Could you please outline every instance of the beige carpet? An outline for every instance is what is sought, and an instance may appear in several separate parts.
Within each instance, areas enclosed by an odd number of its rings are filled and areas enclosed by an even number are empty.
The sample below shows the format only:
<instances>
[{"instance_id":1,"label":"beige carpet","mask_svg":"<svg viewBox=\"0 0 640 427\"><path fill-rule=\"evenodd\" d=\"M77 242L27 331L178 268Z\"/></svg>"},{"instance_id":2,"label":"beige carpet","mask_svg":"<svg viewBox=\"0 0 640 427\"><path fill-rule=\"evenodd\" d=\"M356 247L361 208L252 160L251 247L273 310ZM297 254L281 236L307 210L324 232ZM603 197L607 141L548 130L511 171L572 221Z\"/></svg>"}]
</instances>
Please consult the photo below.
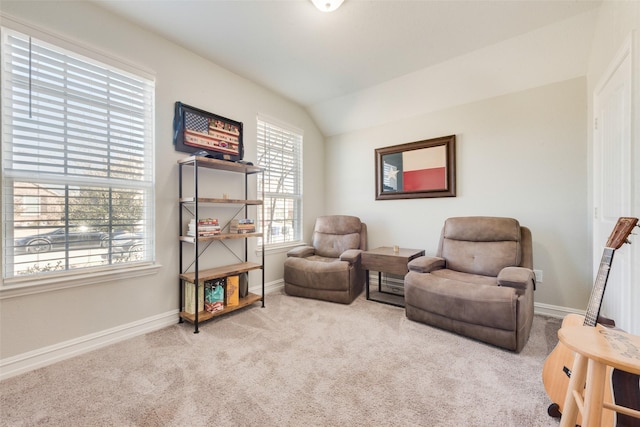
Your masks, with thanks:
<instances>
[{"instance_id":1,"label":"beige carpet","mask_svg":"<svg viewBox=\"0 0 640 427\"><path fill-rule=\"evenodd\" d=\"M267 295L265 309L256 305L202 325L200 334L195 335L191 324L176 325L13 378L0 382L0 426L17 426L375 426L557 426L559 422L546 415L548 402L540 377L545 356L554 348L559 320L536 316L531 337L523 352L518 355L405 319L404 309L364 300L363 295L349 306L296 298L277 293Z\"/></svg>"}]
</instances>

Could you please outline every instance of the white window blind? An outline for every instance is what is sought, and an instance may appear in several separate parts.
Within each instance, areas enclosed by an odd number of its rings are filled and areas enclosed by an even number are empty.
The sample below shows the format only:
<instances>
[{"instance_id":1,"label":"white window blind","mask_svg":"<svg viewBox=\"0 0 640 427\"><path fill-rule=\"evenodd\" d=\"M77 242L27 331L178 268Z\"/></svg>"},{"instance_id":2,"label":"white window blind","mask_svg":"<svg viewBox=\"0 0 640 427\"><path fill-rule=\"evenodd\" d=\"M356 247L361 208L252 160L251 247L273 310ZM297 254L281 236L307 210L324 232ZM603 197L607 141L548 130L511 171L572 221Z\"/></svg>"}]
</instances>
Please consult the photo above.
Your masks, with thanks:
<instances>
[{"instance_id":1,"label":"white window blind","mask_svg":"<svg viewBox=\"0 0 640 427\"><path fill-rule=\"evenodd\" d=\"M265 247L280 245L295 242L302 241L302 149L303 135L301 131L276 122L261 115L258 119L257 154L257 165L265 169L264 175L258 182L258 192L264 191L264 218L260 218Z\"/></svg>"},{"instance_id":2,"label":"white window blind","mask_svg":"<svg viewBox=\"0 0 640 427\"><path fill-rule=\"evenodd\" d=\"M2 28L2 148L3 274L5 279L63 272L85 268L111 268L125 264L153 261L153 216L154 194L153 150L154 82L134 75L17 32Z\"/></svg>"}]
</instances>

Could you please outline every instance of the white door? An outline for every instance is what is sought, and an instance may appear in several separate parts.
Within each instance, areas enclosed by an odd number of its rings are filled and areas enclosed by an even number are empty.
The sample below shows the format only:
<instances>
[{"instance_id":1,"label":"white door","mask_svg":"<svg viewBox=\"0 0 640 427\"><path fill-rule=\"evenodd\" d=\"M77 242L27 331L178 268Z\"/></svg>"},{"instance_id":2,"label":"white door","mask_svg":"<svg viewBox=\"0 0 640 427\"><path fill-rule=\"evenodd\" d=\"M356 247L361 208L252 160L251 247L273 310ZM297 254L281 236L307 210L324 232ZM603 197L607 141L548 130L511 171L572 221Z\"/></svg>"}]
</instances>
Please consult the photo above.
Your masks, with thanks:
<instances>
[{"instance_id":1,"label":"white door","mask_svg":"<svg viewBox=\"0 0 640 427\"><path fill-rule=\"evenodd\" d=\"M594 93L594 228L593 232L594 278L598 270L606 241L612 232L619 217L632 216L632 152L631 147L632 107L632 72L631 39L629 39L604 76ZM632 257L630 246L625 244L615 252L602 304L601 315L613 319L617 326L631 333L640 333L634 325L632 316L633 295L639 295L632 291ZM640 245L640 240L635 244Z\"/></svg>"}]
</instances>

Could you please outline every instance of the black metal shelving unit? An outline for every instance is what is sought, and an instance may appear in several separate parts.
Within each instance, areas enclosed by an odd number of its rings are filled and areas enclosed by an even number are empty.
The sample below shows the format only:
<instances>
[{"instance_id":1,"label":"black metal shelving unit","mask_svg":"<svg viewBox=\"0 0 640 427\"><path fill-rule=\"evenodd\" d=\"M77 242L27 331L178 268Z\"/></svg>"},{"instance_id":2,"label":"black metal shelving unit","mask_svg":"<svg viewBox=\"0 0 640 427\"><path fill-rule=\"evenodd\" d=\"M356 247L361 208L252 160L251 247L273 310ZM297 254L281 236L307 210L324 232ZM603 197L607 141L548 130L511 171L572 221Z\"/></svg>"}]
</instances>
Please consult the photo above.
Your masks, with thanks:
<instances>
[{"instance_id":1,"label":"black metal shelving unit","mask_svg":"<svg viewBox=\"0 0 640 427\"><path fill-rule=\"evenodd\" d=\"M179 288L180 298L180 322L187 321L194 324L194 333L199 333L199 323L260 302L264 308L264 250L261 251L261 263L248 262L248 239L262 237L262 232L245 233L247 234L230 233L228 224L224 225L220 234L200 237L198 231L199 209L205 205L239 206L236 216L243 212L245 218L249 217L249 207L254 206L258 209L262 209L262 217L264 217L263 197L256 199L247 199L249 178L264 173L262 168L251 165L195 156L190 156L178 161L179 169L179 234L180 248L179 252L180 264ZM204 281L248 273L254 270L261 270L261 294L250 293L239 299L239 304L213 312L199 310L200 288L198 284ZM201 169L211 169L244 175L244 193L241 199L224 197L220 198L200 197L199 176ZM222 242L233 239L244 239L243 255L234 254L240 262L201 270L199 260L207 251L212 250L211 245L216 242ZM194 313L188 313L185 309L185 290L187 282L194 285ZM188 236L184 229L183 220L185 212L196 221L195 236ZM185 175L185 168L192 169L192 196L184 196ZM194 256L187 261L183 245L192 245ZM227 250L233 252L228 245L221 245Z\"/></svg>"}]
</instances>

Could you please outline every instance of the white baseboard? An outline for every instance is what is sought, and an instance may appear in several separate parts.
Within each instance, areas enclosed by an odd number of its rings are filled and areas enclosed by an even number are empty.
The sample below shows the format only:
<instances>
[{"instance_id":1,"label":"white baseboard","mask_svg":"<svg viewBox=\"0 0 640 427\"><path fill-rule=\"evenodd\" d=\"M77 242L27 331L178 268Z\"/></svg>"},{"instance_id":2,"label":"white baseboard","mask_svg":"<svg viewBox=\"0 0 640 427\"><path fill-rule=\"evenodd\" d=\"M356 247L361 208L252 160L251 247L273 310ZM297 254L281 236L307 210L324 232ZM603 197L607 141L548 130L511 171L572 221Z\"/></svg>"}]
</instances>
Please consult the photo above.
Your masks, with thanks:
<instances>
[{"instance_id":1,"label":"white baseboard","mask_svg":"<svg viewBox=\"0 0 640 427\"><path fill-rule=\"evenodd\" d=\"M0 360L0 381L26 372L50 365L63 360L140 335L157 330L178 323L178 309L109 329L70 340Z\"/></svg>"},{"instance_id":2,"label":"white baseboard","mask_svg":"<svg viewBox=\"0 0 640 427\"><path fill-rule=\"evenodd\" d=\"M564 318L568 314L576 314L585 315L585 311L582 311L570 308L558 306L551 305L542 303L534 303L534 312L535 314L547 316L557 318Z\"/></svg>"},{"instance_id":3,"label":"white baseboard","mask_svg":"<svg viewBox=\"0 0 640 427\"><path fill-rule=\"evenodd\" d=\"M273 293L274 292L278 291L284 288L284 282L283 278L272 282L266 283L265 284L265 294ZM255 293L259 295L261 291L259 287L251 287L253 288L249 288L250 292Z\"/></svg>"},{"instance_id":4,"label":"white baseboard","mask_svg":"<svg viewBox=\"0 0 640 427\"><path fill-rule=\"evenodd\" d=\"M0 360L0 381L24 373L68 359L96 349L163 328L178 323L178 310L171 311L99 332L70 340ZM265 294L276 292L284 287L284 280L265 283ZM259 294L262 290L258 287L252 287L250 291Z\"/></svg>"}]
</instances>

